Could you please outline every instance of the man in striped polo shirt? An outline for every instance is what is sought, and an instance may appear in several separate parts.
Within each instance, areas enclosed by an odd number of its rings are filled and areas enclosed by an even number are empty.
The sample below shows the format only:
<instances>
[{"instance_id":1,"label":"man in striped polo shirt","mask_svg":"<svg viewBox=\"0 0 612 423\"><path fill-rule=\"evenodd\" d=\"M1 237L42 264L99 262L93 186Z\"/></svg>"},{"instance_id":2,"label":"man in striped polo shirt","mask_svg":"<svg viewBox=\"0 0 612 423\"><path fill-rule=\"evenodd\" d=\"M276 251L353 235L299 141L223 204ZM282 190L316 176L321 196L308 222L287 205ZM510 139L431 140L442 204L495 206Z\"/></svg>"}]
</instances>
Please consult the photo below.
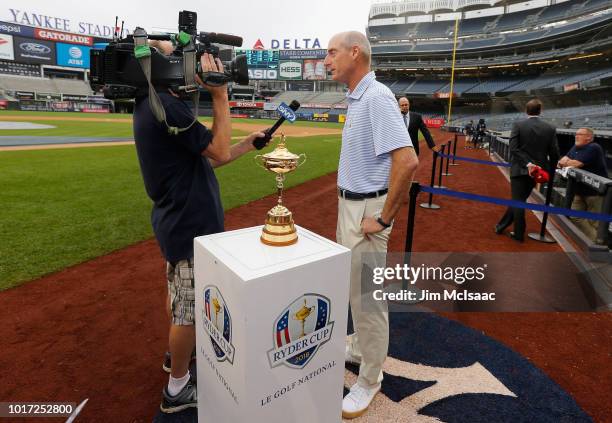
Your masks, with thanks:
<instances>
[{"instance_id":1,"label":"man in striped polo shirt","mask_svg":"<svg viewBox=\"0 0 612 423\"><path fill-rule=\"evenodd\" d=\"M343 418L354 418L363 414L380 388L382 379L382 365L387 355L389 334L387 303L368 300L368 310L362 309L361 277L364 253L385 253L393 221L416 170L418 163L412 143L401 118L394 95L386 86L376 81L374 72L370 72L371 48L366 36L358 32L345 32L334 35L328 44L328 52L324 63L333 80L345 83L349 90L347 94L348 110L342 136L342 145L338 173L339 206L338 210L337 241L352 250L350 302L355 333L347 337L346 360L361 365L357 382L343 400ZM367 294L363 293L364 302Z\"/></svg>"}]
</instances>

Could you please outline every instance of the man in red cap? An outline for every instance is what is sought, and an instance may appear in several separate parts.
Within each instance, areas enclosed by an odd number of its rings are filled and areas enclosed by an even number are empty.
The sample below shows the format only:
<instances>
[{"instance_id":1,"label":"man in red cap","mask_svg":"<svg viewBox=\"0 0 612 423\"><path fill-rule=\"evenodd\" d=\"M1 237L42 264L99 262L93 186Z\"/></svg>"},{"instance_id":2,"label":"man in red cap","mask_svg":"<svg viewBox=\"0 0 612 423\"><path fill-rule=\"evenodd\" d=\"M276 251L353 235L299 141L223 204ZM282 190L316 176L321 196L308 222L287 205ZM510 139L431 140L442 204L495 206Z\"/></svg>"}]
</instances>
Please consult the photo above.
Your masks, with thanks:
<instances>
[{"instance_id":1,"label":"man in red cap","mask_svg":"<svg viewBox=\"0 0 612 423\"><path fill-rule=\"evenodd\" d=\"M522 120L514 123L510 137L511 165L510 175L512 199L524 202L528 199L536 183L533 177L538 173L538 166L546 171L551 175L554 175L554 170L559 159L559 152L555 128L539 118L543 104L537 99L531 99L526 106L527 119ZM494 229L496 234L500 234L514 222L514 231L510 233L510 237L516 241L523 242L525 229L525 210L520 208L513 208L509 207Z\"/></svg>"}]
</instances>

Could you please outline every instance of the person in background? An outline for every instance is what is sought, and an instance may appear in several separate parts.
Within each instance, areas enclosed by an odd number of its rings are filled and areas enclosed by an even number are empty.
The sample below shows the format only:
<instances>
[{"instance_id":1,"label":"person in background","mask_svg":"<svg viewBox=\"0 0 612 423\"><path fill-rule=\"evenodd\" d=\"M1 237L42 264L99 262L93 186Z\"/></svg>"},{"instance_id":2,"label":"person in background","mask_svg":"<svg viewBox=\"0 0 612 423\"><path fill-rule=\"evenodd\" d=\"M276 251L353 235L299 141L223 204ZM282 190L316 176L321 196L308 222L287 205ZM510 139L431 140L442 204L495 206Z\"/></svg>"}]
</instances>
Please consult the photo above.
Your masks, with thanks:
<instances>
[{"instance_id":1,"label":"person in background","mask_svg":"<svg viewBox=\"0 0 612 423\"><path fill-rule=\"evenodd\" d=\"M474 124L473 120L471 120L465 125L464 129L464 133L466 137L465 139L465 143L464 148L467 149L471 149L472 147L472 140L474 133Z\"/></svg>"},{"instance_id":2,"label":"person in background","mask_svg":"<svg viewBox=\"0 0 612 423\"><path fill-rule=\"evenodd\" d=\"M538 99L531 99L526 106L527 118L514 123L511 133L510 140L511 165L510 174L511 196L513 200L524 202L529 198L532 190L535 186L535 182L531 175L535 172L538 166L544 169L552 176L559 157L556 129L548 123L540 119L542 104ZM495 233L500 234L510 225L514 222L514 232L510 232L510 236L514 241L524 242L525 222L525 209L508 207L505 213L494 229Z\"/></svg>"},{"instance_id":3,"label":"person in background","mask_svg":"<svg viewBox=\"0 0 612 423\"><path fill-rule=\"evenodd\" d=\"M476 126L475 131L475 135L473 139L474 148L483 148L482 144L484 140L484 138L486 134L486 125L485 120L484 118L480 118L478 123Z\"/></svg>"},{"instance_id":4,"label":"person in background","mask_svg":"<svg viewBox=\"0 0 612 423\"><path fill-rule=\"evenodd\" d=\"M608 178L608 171L603 148L598 144L593 142L594 136L593 130L589 128L584 127L577 130L575 137L575 144L566 155L561 158L558 163L558 168L565 168L572 167L581 169L603 177ZM603 196L591 188L583 184L575 184L575 195L571 207L574 210L580 210L600 213L602 209ZM596 239L599 222L594 220L589 220L578 218L571 218L583 232L593 240Z\"/></svg>"},{"instance_id":5,"label":"person in background","mask_svg":"<svg viewBox=\"0 0 612 423\"><path fill-rule=\"evenodd\" d=\"M429 148L434 151L439 152L441 147L436 145L421 115L418 113L410 111L410 101L405 97L400 97L398 102L403 121L413 143L415 152L418 157L419 151L418 133L421 132Z\"/></svg>"}]
</instances>

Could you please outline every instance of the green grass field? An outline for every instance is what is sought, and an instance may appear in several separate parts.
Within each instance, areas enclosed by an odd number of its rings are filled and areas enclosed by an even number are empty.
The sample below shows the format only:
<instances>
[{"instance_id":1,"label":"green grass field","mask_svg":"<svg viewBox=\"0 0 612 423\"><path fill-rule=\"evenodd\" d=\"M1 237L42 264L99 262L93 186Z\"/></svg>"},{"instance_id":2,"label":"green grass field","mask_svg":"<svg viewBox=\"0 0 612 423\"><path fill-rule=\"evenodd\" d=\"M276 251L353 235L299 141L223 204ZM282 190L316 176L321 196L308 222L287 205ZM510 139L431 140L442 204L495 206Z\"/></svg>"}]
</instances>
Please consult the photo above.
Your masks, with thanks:
<instances>
[{"instance_id":1,"label":"green grass field","mask_svg":"<svg viewBox=\"0 0 612 423\"><path fill-rule=\"evenodd\" d=\"M126 138L133 136L131 118L130 114L98 114L38 112L0 111L0 116L27 116L31 122L54 126L57 128L49 129L15 130L0 130L0 135L51 136L81 137L85 136ZM327 123L298 121L290 125L305 127L343 128L341 123ZM233 123L247 123L261 125L262 130L270 126L276 121L269 120L231 119ZM90 122L63 120L43 120L48 117L56 119L63 116L70 118L90 118L109 119L111 122ZM212 118L199 118L203 123L208 124L212 123ZM246 135L247 131L234 130L233 135ZM121 122L125 120L131 120L128 122Z\"/></svg>"},{"instance_id":2,"label":"green grass field","mask_svg":"<svg viewBox=\"0 0 612 423\"><path fill-rule=\"evenodd\" d=\"M0 289L6 289L151 237L152 233L149 220L151 204L144 190L134 146L116 146L49 150L7 151L0 152L0 185L2 189L2 207L0 211ZM253 152L215 171L220 183L223 203L226 210L273 193L275 189L274 177L254 164ZM340 146L340 135L321 136L290 139L289 149L297 153L307 153L307 163L297 171L288 176L286 186L291 187L336 170ZM86 136L131 136L131 123L54 121L58 129L44 130L43 135ZM92 116L81 114L28 113L34 122L38 116ZM296 122L300 126L338 127L342 125ZM243 120L267 127L273 121ZM105 115L100 117L115 119L126 118L130 115ZM23 135L42 134L31 131L10 131ZM0 117L12 114L2 111ZM238 130L232 135L243 135ZM0 135L9 134L0 130Z\"/></svg>"}]
</instances>

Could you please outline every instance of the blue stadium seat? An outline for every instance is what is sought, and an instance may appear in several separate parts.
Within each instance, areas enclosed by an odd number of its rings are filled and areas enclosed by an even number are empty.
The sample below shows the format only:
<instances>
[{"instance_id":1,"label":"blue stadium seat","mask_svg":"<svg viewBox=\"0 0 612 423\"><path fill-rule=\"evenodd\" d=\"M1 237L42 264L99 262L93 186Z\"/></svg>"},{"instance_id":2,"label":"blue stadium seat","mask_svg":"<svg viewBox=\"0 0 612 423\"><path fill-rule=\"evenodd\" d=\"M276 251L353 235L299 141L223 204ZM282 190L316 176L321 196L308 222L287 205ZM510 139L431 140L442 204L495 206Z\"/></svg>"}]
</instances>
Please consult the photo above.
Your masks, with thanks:
<instances>
[{"instance_id":1,"label":"blue stadium seat","mask_svg":"<svg viewBox=\"0 0 612 423\"><path fill-rule=\"evenodd\" d=\"M570 11L574 6L583 4L585 1L577 0L571 0L566 2L553 5L546 7L542 13L538 17L538 22L553 22L561 19L566 18Z\"/></svg>"},{"instance_id":2,"label":"blue stadium seat","mask_svg":"<svg viewBox=\"0 0 612 423\"><path fill-rule=\"evenodd\" d=\"M447 81L437 80L430 80L422 79L416 81L412 86L408 88L407 92L411 94L432 94L447 84Z\"/></svg>"},{"instance_id":3,"label":"blue stadium seat","mask_svg":"<svg viewBox=\"0 0 612 423\"><path fill-rule=\"evenodd\" d=\"M445 43L417 43L412 50L413 52L436 51L453 51L453 42L447 42Z\"/></svg>"},{"instance_id":4,"label":"blue stadium seat","mask_svg":"<svg viewBox=\"0 0 612 423\"><path fill-rule=\"evenodd\" d=\"M542 7L537 9L532 9L505 14L501 15L501 16L494 28L495 31L501 31L513 29L518 28L523 28L525 20L528 16L535 15L542 11Z\"/></svg>"},{"instance_id":5,"label":"blue stadium seat","mask_svg":"<svg viewBox=\"0 0 612 423\"><path fill-rule=\"evenodd\" d=\"M514 34L506 34L503 44L508 44L519 43L538 39L548 34L549 30L545 29L546 30L534 31L530 31L522 33Z\"/></svg>"},{"instance_id":6,"label":"blue stadium seat","mask_svg":"<svg viewBox=\"0 0 612 423\"><path fill-rule=\"evenodd\" d=\"M463 40L460 46L460 50L474 49L488 47L492 47L499 44L503 39L503 37L493 37L495 38L475 39L467 39Z\"/></svg>"},{"instance_id":7,"label":"blue stadium seat","mask_svg":"<svg viewBox=\"0 0 612 423\"><path fill-rule=\"evenodd\" d=\"M441 21L439 22L420 23L417 29L417 34L418 38L447 38L452 35L452 31L454 30L455 21Z\"/></svg>"},{"instance_id":8,"label":"blue stadium seat","mask_svg":"<svg viewBox=\"0 0 612 423\"><path fill-rule=\"evenodd\" d=\"M483 33L485 25L493 21L496 17L482 17L480 18L476 18L464 19L460 21L459 32L459 36L474 35Z\"/></svg>"}]
</instances>

